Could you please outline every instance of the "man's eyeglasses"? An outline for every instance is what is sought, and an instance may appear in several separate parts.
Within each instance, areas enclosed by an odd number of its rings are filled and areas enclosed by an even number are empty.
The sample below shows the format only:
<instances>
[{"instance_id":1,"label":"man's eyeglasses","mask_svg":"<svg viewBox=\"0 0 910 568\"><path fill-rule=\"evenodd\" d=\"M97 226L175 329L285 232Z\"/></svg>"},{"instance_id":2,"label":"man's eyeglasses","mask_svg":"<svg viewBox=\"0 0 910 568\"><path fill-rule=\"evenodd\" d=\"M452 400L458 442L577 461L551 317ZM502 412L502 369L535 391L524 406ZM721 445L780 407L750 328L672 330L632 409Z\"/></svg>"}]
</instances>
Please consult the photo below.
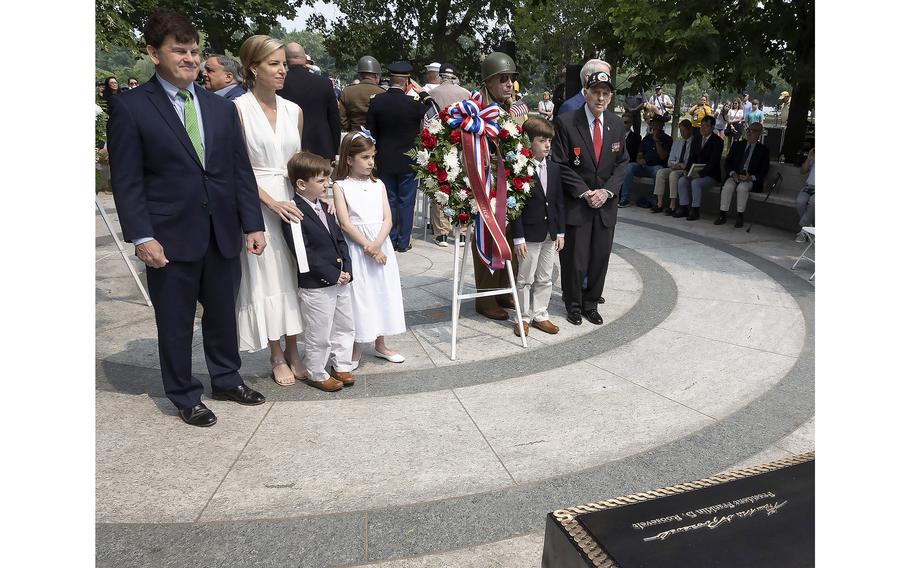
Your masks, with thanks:
<instances>
[{"instance_id":1,"label":"man's eyeglasses","mask_svg":"<svg viewBox=\"0 0 910 568\"><path fill-rule=\"evenodd\" d=\"M504 84L505 83L510 83L515 81L516 75L506 74L500 74L499 77L499 82Z\"/></svg>"}]
</instances>

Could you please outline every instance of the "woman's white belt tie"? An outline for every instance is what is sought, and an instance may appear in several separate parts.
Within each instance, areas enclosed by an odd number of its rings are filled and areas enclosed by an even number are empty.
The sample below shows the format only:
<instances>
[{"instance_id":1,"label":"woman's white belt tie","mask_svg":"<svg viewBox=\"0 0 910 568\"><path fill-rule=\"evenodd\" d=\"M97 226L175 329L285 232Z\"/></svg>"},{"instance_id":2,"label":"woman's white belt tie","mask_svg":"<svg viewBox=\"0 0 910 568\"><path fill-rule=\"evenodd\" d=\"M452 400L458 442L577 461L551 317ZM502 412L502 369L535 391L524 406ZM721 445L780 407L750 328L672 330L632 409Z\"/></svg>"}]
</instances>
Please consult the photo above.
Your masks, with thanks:
<instances>
[{"instance_id":1,"label":"woman's white belt tie","mask_svg":"<svg viewBox=\"0 0 910 568\"><path fill-rule=\"evenodd\" d=\"M287 178L288 174L287 169L277 168L252 167L254 174L263 175L279 175L283 176Z\"/></svg>"}]
</instances>

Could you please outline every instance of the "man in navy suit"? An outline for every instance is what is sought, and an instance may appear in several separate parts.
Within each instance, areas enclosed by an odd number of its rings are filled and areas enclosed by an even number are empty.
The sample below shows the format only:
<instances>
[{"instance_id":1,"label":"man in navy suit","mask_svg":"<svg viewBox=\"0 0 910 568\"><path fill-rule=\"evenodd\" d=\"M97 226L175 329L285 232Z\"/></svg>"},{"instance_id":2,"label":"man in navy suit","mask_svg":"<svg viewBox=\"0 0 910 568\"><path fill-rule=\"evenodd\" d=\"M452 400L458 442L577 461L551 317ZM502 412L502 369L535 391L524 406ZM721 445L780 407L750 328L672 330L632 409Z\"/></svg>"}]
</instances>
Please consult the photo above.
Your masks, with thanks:
<instances>
[{"instance_id":1,"label":"man in navy suit","mask_svg":"<svg viewBox=\"0 0 910 568\"><path fill-rule=\"evenodd\" d=\"M110 106L108 138L113 193L125 240L136 244L136 254L147 266L147 278L158 330L159 356L165 392L187 424L211 427L218 419L201 401L204 385L191 374L193 327L197 300L204 308L202 320L203 344L214 398L252 405L264 403L264 397L244 384L239 373L240 364L234 307L240 282L240 258L245 233L246 250L259 255L265 247L264 226L255 182L234 104L194 86L199 64L198 33L184 16L162 8L151 15L144 29L146 48L157 72L147 83L120 96Z\"/></svg>"},{"instance_id":2,"label":"man in navy suit","mask_svg":"<svg viewBox=\"0 0 910 568\"><path fill-rule=\"evenodd\" d=\"M302 109L304 117L304 126L301 146L303 151L309 151L331 161L335 159L341 139L341 131L339 109L334 89L330 80L311 71L306 67L307 55L300 44L292 42L285 46L286 61L289 67L283 88L278 91L278 95L297 104Z\"/></svg>"},{"instance_id":3,"label":"man in navy suit","mask_svg":"<svg viewBox=\"0 0 910 568\"><path fill-rule=\"evenodd\" d=\"M396 251L404 253L411 248L411 235L417 185L416 175L411 167L415 162L403 153L413 148L415 138L420 133L424 115L427 111L428 96L424 91L414 96L407 94L412 66L405 62L396 62L389 65L390 86L387 92L376 94L369 103L366 122L377 146L376 164L379 176L387 191L393 225L389 236Z\"/></svg>"},{"instance_id":4,"label":"man in navy suit","mask_svg":"<svg viewBox=\"0 0 910 568\"><path fill-rule=\"evenodd\" d=\"M203 79L205 89L231 101L247 92L239 81L241 77L240 67L237 61L227 56L218 54L212 54L206 59L203 69Z\"/></svg>"},{"instance_id":5,"label":"man in navy suit","mask_svg":"<svg viewBox=\"0 0 910 568\"><path fill-rule=\"evenodd\" d=\"M759 141L763 131L762 125L756 122L751 124L747 127L745 140L736 141L732 145L725 162L725 166L728 176L721 190L720 214L713 224L720 225L725 223L735 189L737 205L737 219L735 223L735 228L741 228L744 224L744 214L748 201L750 191L761 192L763 187L764 180L768 173L770 156L769 149Z\"/></svg>"},{"instance_id":6,"label":"man in navy suit","mask_svg":"<svg viewBox=\"0 0 910 568\"><path fill-rule=\"evenodd\" d=\"M518 290L521 317L513 331L520 337L519 323L523 325L525 336L530 326L550 334L557 334L560 328L550 321L548 309L552 288L552 273L557 256L564 246L565 231L564 200L559 167L548 160L554 129L549 121L539 117L531 117L522 125L530 140L533 159L536 171L530 196L526 200L520 216L512 222L512 234L515 253L519 260L519 265L516 283Z\"/></svg>"},{"instance_id":7,"label":"man in navy suit","mask_svg":"<svg viewBox=\"0 0 910 568\"><path fill-rule=\"evenodd\" d=\"M611 73L611 67L609 63L599 59L591 59L584 64L580 72L581 85L584 86L591 74L599 71L603 71L609 74ZM585 104L584 90L582 90L561 104L558 115L572 113L582 108Z\"/></svg>"},{"instance_id":8,"label":"man in navy suit","mask_svg":"<svg viewBox=\"0 0 910 568\"><path fill-rule=\"evenodd\" d=\"M585 105L573 113L559 115L554 123L556 134L553 145L552 159L560 168L564 192L566 228L565 248L560 253L563 297L568 314L567 320L574 325L582 324L582 315L597 326L604 322L596 309L602 293L611 253L617 216L617 201L629 159L625 147L625 129L621 120L614 114L605 111L612 98L614 89L610 75L600 70L589 77L584 89Z\"/></svg>"}]
</instances>

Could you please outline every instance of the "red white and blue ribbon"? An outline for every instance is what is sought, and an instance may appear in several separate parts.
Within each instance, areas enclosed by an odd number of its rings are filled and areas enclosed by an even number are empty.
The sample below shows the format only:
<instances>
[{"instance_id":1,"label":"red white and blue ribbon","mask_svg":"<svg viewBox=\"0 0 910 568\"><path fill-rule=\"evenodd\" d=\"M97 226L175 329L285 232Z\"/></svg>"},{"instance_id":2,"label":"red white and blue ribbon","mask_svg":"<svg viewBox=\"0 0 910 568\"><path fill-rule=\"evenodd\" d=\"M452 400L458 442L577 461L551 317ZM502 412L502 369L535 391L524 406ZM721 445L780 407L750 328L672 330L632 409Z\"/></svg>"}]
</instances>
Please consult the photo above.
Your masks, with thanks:
<instances>
[{"instance_id":1,"label":"red white and blue ribbon","mask_svg":"<svg viewBox=\"0 0 910 568\"><path fill-rule=\"evenodd\" d=\"M503 110L495 103L483 108L482 95L475 90L469 99L450 105L446 110L450 117L448 123L451 129L460 129L465 168L472 193L479 211L475 216L475 241L480 258L491 271L503 268L506 260L511 260L511 253L505 236L507 187L504 165L496 141L501 127L496 121ZM495 188L492 183L490 168L490 152L488 138L491 139L498 156ZM498 198L498 205L494 213L491 203L493 198ZM489 243L486 235L490 236Z\"/></svg>"}]
</instances>

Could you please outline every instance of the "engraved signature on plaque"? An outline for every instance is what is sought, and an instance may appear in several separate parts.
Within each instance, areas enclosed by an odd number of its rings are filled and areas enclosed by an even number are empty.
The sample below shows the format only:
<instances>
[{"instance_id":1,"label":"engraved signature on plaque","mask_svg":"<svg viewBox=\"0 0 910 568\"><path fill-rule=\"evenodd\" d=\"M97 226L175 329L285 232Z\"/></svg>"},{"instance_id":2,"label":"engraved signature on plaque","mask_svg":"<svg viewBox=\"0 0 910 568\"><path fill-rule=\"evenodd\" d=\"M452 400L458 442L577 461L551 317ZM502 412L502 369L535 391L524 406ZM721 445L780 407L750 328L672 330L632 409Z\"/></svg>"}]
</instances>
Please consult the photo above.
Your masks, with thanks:
<instances>
[{"instance_id":1,"label":"engraved signature on plaque","mask_svg":"<svg viewBox=\"0 0 910 568\"><path fill-rule=\"evenodd\" d=\"M701 521L687 525L667 529L652 536L644 537L642 541L647 542L658 540L662 541L676 535L701 530L713 530L724 525L762 513L767 517L771 516L787 504L788 500L780 501L776 500L776 494L772 492L766 492L718 504L650 520L633 523L631 526L637 530L643 530L675 522L682 522L688 519L697 519L704 516L711 515L711 517ZM719 515L717 513L734 510L745 505L751 505L769 499L775 499L774 501Z\"/></svg>"}]
</instances>

